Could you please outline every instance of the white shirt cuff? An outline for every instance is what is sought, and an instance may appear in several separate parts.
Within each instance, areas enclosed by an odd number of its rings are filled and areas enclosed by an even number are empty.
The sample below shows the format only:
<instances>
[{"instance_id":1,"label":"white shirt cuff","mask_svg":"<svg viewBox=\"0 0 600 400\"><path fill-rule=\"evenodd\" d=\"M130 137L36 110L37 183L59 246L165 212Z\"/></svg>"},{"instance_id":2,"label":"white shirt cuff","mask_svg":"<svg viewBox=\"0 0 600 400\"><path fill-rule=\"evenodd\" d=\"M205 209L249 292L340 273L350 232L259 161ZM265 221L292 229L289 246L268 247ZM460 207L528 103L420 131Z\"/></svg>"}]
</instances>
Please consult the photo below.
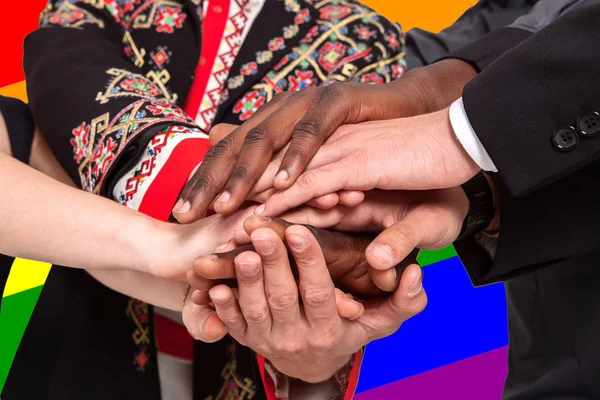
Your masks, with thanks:
<instances>
[{"instance_id":1,"label":"white shirt cuff","mask_svg":"<svg viewBox=\"0 0 600 400\"><path fill-rule=\"evenodd\" d=\"M482 170L489 172L497 172L497 169L493 162L474 131L468 118L466 112L462 98L460 98L451 105L449 112L449 116L452 127L457 138L469 155Z\"/></svg>"}]
</instances>

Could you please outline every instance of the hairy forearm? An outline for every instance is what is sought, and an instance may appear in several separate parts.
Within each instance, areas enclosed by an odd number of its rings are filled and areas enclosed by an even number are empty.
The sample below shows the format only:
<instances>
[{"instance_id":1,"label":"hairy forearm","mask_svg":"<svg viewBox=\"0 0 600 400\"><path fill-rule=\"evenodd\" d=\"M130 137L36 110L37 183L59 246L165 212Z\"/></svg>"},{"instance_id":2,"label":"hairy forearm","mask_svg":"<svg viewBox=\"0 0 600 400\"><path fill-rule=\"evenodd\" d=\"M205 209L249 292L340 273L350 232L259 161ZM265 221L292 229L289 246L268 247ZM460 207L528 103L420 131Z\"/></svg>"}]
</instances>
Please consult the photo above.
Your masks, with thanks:
<instances>
[{"instance_id":1,"label":"hairy forearm","mask_svg":"<svg viewBox=\"0 0 600 400\"><path fill-rule=\"evenodd\" d=\"M61 265L87 269L100 268L113 268L145 270L146 256L139 239L141 235L155 241L160 240L154 235L148 235L148 231L153 229L160 233L155 227L156 222L133 211L104 199L70 187L44 175L4 154L0 154L0 222L0 253L23 258L39 260Z\"/></svg>"},{"instance_id":2,"label":"hairy forearm","mask_svg":"<svg viewBox=\"0 0 600 400\"><path fill-rule=\"evenodd\" d=\"M118 270L94 269L87 272L97 280L109 288L123 294L153 305L175 311L183 311L183 302L188 285L184 282L173 281L156 277L147 273L128 270Z\"/></svg>"}]
</instances>

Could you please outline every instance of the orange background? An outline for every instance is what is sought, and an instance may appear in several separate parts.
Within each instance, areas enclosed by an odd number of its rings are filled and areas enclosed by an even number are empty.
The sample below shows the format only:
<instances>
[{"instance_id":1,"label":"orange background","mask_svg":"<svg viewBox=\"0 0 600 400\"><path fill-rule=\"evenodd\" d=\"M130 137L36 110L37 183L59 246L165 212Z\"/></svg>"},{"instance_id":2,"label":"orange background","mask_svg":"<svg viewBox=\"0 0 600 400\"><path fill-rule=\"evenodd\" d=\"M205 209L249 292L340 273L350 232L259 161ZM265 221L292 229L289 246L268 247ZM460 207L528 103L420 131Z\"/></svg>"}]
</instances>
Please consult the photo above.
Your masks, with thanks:
<instances>
[{"instance_id":1,"label":"orange background","mask_svg":"<svg viewBox=\"0 0 600 400\"><path fill-rule=\"evenodd\" d=\"M0 0L0 17L3 21L0 25L0 36L2 40L3 53L0 71L0 94L19 98L26 100L25 84L21 66L22 52L22 42L27 33L35 29L37 25L37 17L46 4L46 0ZM423 29L436 32L450 25L469 7L475 4L476 0L410 0L406 1L390 0L364 0L362 1L390 19L401 23L405 31L417 26Z\"/></svg>"}]
</instances>

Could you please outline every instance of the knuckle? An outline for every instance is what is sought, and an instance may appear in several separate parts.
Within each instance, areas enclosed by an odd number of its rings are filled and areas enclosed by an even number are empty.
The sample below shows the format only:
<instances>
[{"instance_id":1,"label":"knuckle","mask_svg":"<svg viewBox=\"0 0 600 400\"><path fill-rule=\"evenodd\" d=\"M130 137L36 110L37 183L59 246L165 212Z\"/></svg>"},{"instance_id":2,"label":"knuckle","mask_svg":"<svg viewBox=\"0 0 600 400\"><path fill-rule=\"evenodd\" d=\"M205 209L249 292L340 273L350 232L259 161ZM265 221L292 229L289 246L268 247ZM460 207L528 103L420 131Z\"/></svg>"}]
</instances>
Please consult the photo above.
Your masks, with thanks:
<instances>
[{"instance_id":1,"label":"knuckle","mask_svg":"<svg viewBox=\"0 0 600 400\"><path fill-rule=\"evenodd\" d=\"M278 357L290 359L296 358L304 353L304 347L299 341L295 340L283 339L285 340L281 340L275 341L273 350L277 353Z\"/></svg>"},{"instance_id":2,"label":"knuckle","mask_svg":"<svg viewBox=\"0 0 600 400\"><path fill-rule=\"evenodd\" d=\"M298 178L297 183L300 187L304 189L311 188L315 186L317 182L317 174L313 171L308 171L306 172L305 172Z\"/></svg>"},{"instance_id":3,"label":"knuckle","mask_svg":"<svg viewBox=\"0 0 600 400\"><path fill-rule=\"evenodd\" d=\"M232 326L236 326L240 325L241 321L241 317L238 315L219 315L219 318L227 325Z\"/></svg>"},{"instance_id":4,"label":"knuckle","mask_svg":"<svg viewBox=\"0 0 600 400\"><path fill-rule=\"evenodd\" d=\"M243 313L245 318L248 322L253 323L260 324L266 322L269 316L269 311L265 308L259 307L261 308L250 308L246 309Z\"/></svg>"},{"instance_id":5,"label":"knuckle","mask_svg":"<svg viewBox=\"0 0 600 400\"><path fill-rule=\"evenodd\" d=\"M390 237L392 244L392 249L397 245L404 245L408 243L412 243L414 238L414 234L413 230L409 227L403 224L397 224L394 228Z\"/></svg>"},{"instance_id":6,"label":"knuckle","mask_svg":"<svg viewBox=\"0 0 600 400\"><path fill-rule=\"evenodd\" d=\"M249 171L246 165L236 165L236 166L232 172L231 177L230 179L235 180L247 181L249 176Z\"/></svg>"},{"instance_id":7,"label":"knuckle","mask_svg":"<svg viewBox=\"0 0 600 400\"><path fill-rule=\"evenodd\" d=\"M275 311L280 311L284 312L293 309L297 302L297 295L290 293L279 293L275 294L267 294L267 300L271 309Z\"/></svg>"},{"instance_id":8,"label":"knuckle","mask_svg":"<svg viewBox=\"0 0 600 400\"><path fill-rule=\"evenodd\" d=\"M307 288L302 288L302 298L305 303L310 306L315 307L321 307L331 301L334 295L334 291L327 287L311 287Z\"/></svg>"},{"instance_id":9,"label":"knuckle","mask_svg":"<svg viewBox=\"0 0 600 400\"><path fill-rule=\"evenodd\" d=\"M266 126L266 124L262 123L249 130L246 136L245 141L245 145L250 146L263 142L268 136Z\"/></svg>"},{"instance_id":10,"label":"knuckle","mask_svg":"<svg viewBox=\"0 0 600 400\"><path fill-rule=\"evenodd\" d=\"M234 141L233 135L229 135L220 141L210 148L205 158L210 160L226 155L234 155L233 148L233 139Z\"/></svg>"},{"instance_id":11,"label":"knuckle","mask_svg":"<svg viewBox=\"0 0 600 400\"><path fill-rule=\"evenodd\" d=\"M321 126L319 122L312 118L305 118L297 123L295 127L295 135L298 136L316 137L320 135L321 131Z\"/></svg>"},{"instance_id":12,"label":"knuckle","mask_svg":"<svg viewBox=\"0 0 600 400\"><path fill-rule=\"evenodd\" d=\"M345 100L348 94L348 90L349 88L348 84L340 83L334 83L336 84L329 85L324 88L322 95L324 99L331 99L336 101L336 103L341 100Z\"/></svg>"}]
</instances>

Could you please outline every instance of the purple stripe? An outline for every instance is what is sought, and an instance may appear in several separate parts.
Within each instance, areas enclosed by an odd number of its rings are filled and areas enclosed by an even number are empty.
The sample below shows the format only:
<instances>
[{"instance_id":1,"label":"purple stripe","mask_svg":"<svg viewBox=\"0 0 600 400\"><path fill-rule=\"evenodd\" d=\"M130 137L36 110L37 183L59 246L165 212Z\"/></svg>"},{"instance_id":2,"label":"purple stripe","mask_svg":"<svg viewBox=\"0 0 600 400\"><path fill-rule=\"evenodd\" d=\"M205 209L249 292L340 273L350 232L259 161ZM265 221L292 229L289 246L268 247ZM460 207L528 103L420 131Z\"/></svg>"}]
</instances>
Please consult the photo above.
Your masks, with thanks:
<instances>
[{"instance_id":1,"label":"purple stripe","mask_svg":"<svg viewBox=\"0 0 600 400\"><path fill-rule=\"evenodd\" d=\"M484 399L489 400L500 399L507 371L507 363L508 347L504 347L484 353L404 379L360 393L355 396L355 400L406 399L434 400L447 399L476 400Z\"/></svg>"}]
</instances>

